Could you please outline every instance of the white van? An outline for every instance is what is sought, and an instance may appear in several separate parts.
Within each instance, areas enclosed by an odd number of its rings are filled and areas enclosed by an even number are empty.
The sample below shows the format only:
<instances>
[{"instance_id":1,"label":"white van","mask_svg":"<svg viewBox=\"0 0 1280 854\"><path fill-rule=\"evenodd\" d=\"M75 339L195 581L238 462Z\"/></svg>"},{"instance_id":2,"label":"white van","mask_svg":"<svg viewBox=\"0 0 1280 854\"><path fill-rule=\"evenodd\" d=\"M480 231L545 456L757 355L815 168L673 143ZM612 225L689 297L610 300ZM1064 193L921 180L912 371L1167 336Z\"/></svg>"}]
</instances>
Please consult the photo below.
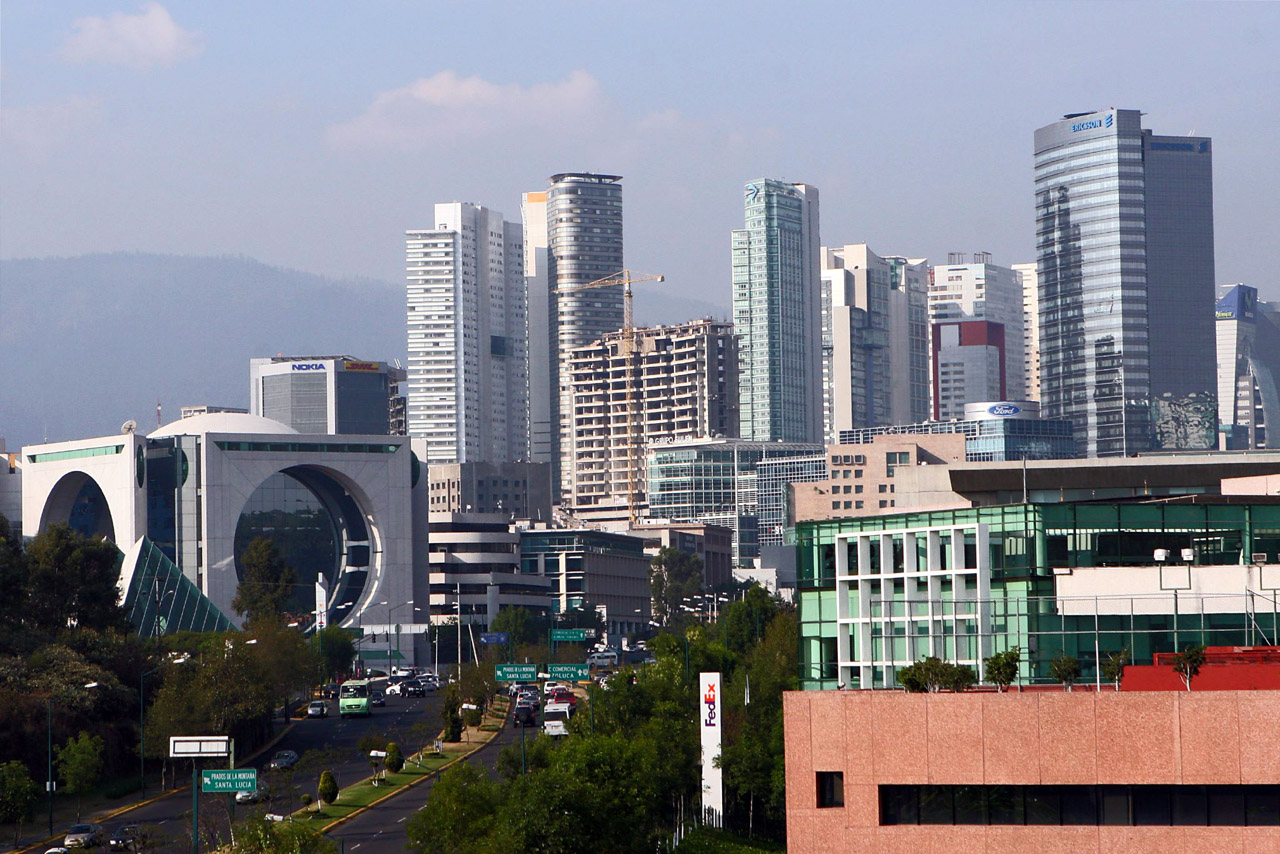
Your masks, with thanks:
<instances>
[{"instance_id":1,"label":"white van","mask_svg":"<svg viewBox=\"0 0 1280 854\"><path fill-rule=\"evenodd\" d=\"M573 712L572 706L568 703L550 703L545 706L543 713L543 723L544 733L553 737L568 736L568 722Z\"/></svg>"},{"instance_id":2,"label":"white van","mask_svg":"<svg viewBox=\"0 0 1280 854\"><path fill-rule=\"evenodd\" d=\"M602 651L591 654L587 659L586 664L590 667L616 667L619 662L619 654L615 651Z\"/></svg>"}]
</instances>

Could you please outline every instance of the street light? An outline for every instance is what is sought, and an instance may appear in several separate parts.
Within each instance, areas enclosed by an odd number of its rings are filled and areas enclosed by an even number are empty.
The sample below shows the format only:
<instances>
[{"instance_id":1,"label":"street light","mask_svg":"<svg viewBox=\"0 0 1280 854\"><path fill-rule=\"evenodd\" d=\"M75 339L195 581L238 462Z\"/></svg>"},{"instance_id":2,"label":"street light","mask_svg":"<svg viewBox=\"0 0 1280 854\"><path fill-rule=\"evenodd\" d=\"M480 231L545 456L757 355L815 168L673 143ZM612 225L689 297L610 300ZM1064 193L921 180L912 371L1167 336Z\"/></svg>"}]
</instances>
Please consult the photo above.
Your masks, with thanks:
<instances>
[{"instance_id":1,"label":"street light","mask_svg":"<svg viewBox=\"0 0 1280 854\"><path fill-rule=\"evenodd\" d=\"M416 606L410 601L391 607L388 612L388 629L395 625L396 641L396 653L397 661L400 661L400 634L399 625L393 624L392 617L397 610L406 607L412 607L413 612L419 612L423 610L421 606ZM391 652L390 643L388 643L388 675L390 675L391 669Z\"/></svg>"},{"instance_id":2,"label":"street light","mask_svg":"<svg viewBox=\"0 0 1280 854\"><path fill-rule=\"evenodd\" d=\"M53 740L52 703L53 695L49 694L46 698L47 720L47 761L48 759L46 788L48 795L48 835L53 836L53 798L55 787L53 772ZM99 682L93 681L83 685L82 689L94 689L100 687Z\"/></svg>"},{"instance_id":3,"label":"street light","mask_svg":"<svg viewBox=\"0 0 1280 854\"><path fill-rule=\"evenodd\" d=\"M140 780L141 800L146 800L145 789L145 679L159 672L163 665L161 661L161 665L149 671L145 671L140 674L139 690L140 702L139 722L140 726L140 743L139 747L140 759ZM190 656L184 655L174 659L170 663L176 665L186 664Z\"/></svg>"}]
</instances>

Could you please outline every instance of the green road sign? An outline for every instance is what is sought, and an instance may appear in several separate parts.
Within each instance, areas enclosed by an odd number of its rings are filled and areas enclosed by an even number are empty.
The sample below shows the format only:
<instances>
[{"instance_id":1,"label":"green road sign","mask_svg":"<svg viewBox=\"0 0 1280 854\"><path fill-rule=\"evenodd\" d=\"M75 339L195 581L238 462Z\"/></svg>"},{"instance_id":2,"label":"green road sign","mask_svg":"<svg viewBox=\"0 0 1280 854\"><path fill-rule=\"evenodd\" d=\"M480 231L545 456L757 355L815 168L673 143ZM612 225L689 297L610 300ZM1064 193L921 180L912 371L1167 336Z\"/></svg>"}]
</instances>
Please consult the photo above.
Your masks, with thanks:
<instances>
[{"instance_id":1,"label":"green road sign","mask_svg":"<svg viewBox=\"0 0 1280 854\"><path fill-rule=\"evenodd\" d=\"M202 784L201 789L204 793L221 792L257 791L257 770L252 768L245 769L221 770L202 770L201 775Z\"/></svg>"},{"instance_id":2,"label":"green road sign","mask_svg":"<svg viewBox=\"0 0 1280 854\"><path fill-rule=\"evenodd\" d=\"M585 664L548 664L548 674L551 679L557 679L575 681L585 681L589 679L588 666Z\"/></svg>"},{"instance_id":3,"label":"green road sign","mask_svg":"<svg viewBox=\"0 0 1280 854\"><path fill-rule=\"evenodd\" d=\"M587 629L551 629L551 640L556 641L585 641L587 638Z\"/></svg>"},{"instance_id":4,"label":"green road sign","mask_svg":"<svg viewBox=\"0 0 1280 854\"><path fill-rule=\"evenodd\" d=\"M497 681L535 681L537 677L538 666L534 664L500 664L495 666L495 677Z\"/></svg>"}]
</instances>

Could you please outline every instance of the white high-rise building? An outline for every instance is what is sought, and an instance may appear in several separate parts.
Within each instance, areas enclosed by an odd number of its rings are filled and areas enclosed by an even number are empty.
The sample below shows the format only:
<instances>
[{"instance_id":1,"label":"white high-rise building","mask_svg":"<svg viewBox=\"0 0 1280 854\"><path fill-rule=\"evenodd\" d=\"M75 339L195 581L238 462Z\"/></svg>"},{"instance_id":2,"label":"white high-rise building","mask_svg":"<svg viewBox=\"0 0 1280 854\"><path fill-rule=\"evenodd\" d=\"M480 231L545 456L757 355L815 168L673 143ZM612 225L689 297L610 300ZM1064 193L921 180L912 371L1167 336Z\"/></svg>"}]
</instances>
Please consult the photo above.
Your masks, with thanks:
<instances>
[{"instance_id":1,"label":"white high-rise building","mask_svg":"<svg viewBox=\"0 0 1280 854\"><path fill-rule=\"evenodd\" d=\"M1011 265L1011 269L1018 275L1022 287L1024 338L1024 371L1025 399L1038 402L1040 398L1040 338L1039 299L1037 266L1035 262Z\"/></svg>"},{"instance_id":2,"label":"white high-rise building","mask_svg":"<svg viewBox=\"0 0 1280 854\"><path fill-rule=\"evenodd\" d=\"M425 438L428 463L502 462L528 458L528 371L523 239L520 224L505 222L500 213L468 202L435 205L435 229L406 231L408 327L408 419L410 436Z\"/></svg>"},{"instance_id":3,"label":"white high-rise building","mask_svg":"<svg viewBox=\"0 0 1280 854\"><path fill-rule=\"evenodd\" d=\"M1026 400L1023 289L1019 275L1012 269L990 263L990 253L981 252L974 255L971 263L963 253L951 253L948 264L932 267L929 289L929 317L933 329L934 371L932 416L937 421L964 417L964 404L993 400ZM950 386L951 394L944 393L944 386Z\"/></svg>"},{"instance_id":4,"label":"white high-rise building","mask_svg":"<svg viewBox=\"0 0 1280 854\"><path fill-rule=\"evenodd\" d=\"M842 430L926 421L929 406L927 288L927 260L877 255L863 243L821 249L823 370L823 400L827 435L833 442Z\"/></svg>"},{"instance_id":5,"label":"white high-rise building","mask_svg":"<svg viewBox=\"0 0 1280 854\"><path fill-rule=\"evenodd\" d=\"M550 253L547 228L547 192L539 191L522 194L522 212L524 251L524 270L527 300L527 341L529 396L529 462L558 463L555 445L558 391L555 379L558 356L555 331L555 298L550 278ZM557 496L559 482L553 465L551 481Z\"/></svg>"}]
</instances>

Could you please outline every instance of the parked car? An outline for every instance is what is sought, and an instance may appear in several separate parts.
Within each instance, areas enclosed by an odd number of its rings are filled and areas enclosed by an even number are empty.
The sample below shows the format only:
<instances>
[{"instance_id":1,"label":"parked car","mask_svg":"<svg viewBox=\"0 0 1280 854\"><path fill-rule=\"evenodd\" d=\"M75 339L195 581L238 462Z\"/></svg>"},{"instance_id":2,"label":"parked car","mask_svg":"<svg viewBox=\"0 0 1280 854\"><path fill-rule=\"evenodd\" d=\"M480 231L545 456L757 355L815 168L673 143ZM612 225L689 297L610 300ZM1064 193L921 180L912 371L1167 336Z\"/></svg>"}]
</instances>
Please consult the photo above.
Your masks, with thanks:
<instances>
[{"instance_id":1,"label":"parked car","mask_svg":"<svg viewBox=\"0 0 1280 854\"><path fill-rule=\"evenodd\" d=\"M269 786L265 783L259 780L256 791L243 790L236 793L235 798L236 803L247 804L258 803L269 798Z\"/></svg>"},{"instance_id":2,"label":"parked car","mask_svg":"<svg viewBox=\"0 0 1280 854\"><path fill-rule=\"evenodd\" d=\"M379 690L373 690L370 694L370 704L374 706L385 706L385 695L383 691Z\"/></svg>"},{"instance_id":3,"label":"parked car","mask_svg":"<svg viewBox=\"0 0 1280 854\"><path fill-rule=\"evenodd\" d=\"M284 770L292 767L298 762L298 754L290 750L283 750L276 753L266 766L266 770Z\"/></svg>"},{"instance_id":4,"label":"parked car","mask_svg":"<svg viewBox=\"0 0 1280 854\"><path fill-rule=\"evenodd\" d=\"M124 825L116 830L108 840L109 849L113 851L133 851L138 841L139 829L137 825Z\"/></svg>"},{"instance_id":5,"label":"parked car","mask_svg":"<svg viewBox=\"0 0 1280 854\"><path fill-rule=\"evenodd\" d=\"M328 705L326 700L314 700L308 705L307 712L307 717L312 718L323 718L328 716Z\"/></svg>"},{"instance_id":6,"label":"parked car","mask_svg":"<svg viewBox=\"0 0 1280 854\"><path fill-rule=\"evenodd\" d=\"M96 847L102 843L103 829L102 825L95 823L79 823L72 826L65 835L62 845L67 848L81 848Z\"/></svg>"}]
</instances>

